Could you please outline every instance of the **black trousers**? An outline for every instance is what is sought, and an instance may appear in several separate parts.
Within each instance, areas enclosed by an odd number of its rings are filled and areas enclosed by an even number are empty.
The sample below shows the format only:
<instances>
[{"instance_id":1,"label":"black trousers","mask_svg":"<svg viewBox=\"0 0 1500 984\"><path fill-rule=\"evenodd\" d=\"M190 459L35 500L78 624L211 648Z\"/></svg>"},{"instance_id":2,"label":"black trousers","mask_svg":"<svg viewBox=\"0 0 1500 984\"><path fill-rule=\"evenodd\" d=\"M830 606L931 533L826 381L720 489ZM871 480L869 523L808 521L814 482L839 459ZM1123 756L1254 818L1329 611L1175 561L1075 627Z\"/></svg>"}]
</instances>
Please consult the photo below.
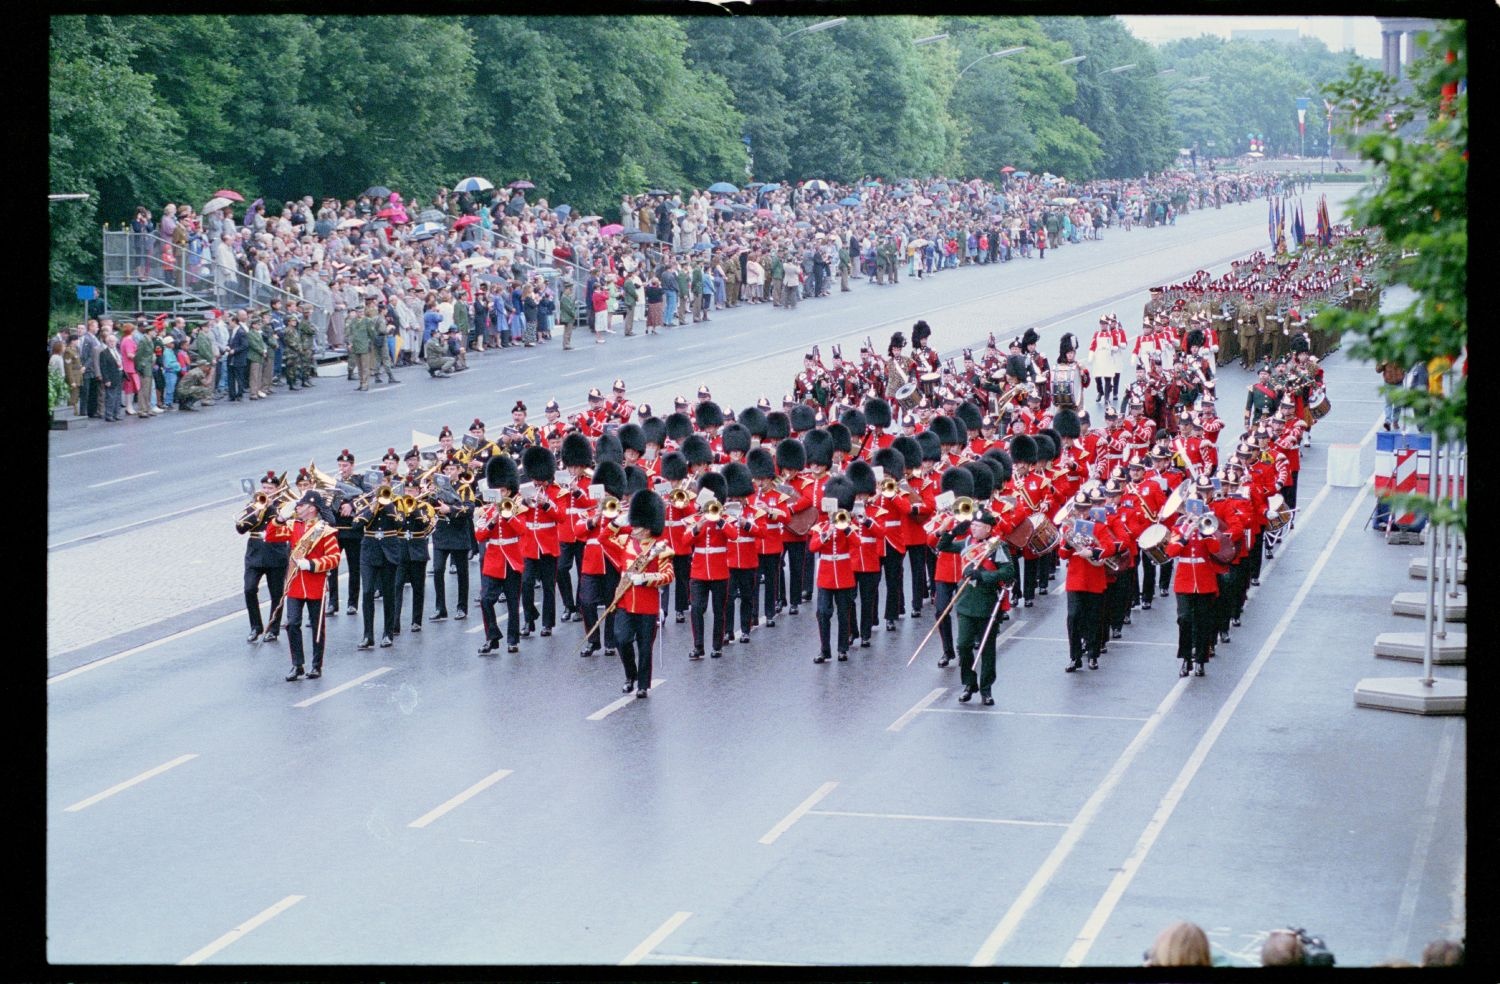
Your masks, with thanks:
<instances>
[{"instance_id":1,"label":"black trousers","mask_svg":"<svg viewBox=\"0 0 1500 984\"><path fill-rule=\"evenodd\" d=\"M230 361L228 368L228 395L231 400L238 400L243 396L248 384L248 366L245 362L237 365Z\"/></svg>"},{"instance_id":2,"label":"black trousers","mask_svg":"<svg viewBox=\"0 0 1500 984\"><path fill-rule=\"evenodd\" d=\"M267 631L261 616L258 593L259 583L263 577L266 581L270 596L270 604L273 611L277 608L284 592L285 566L259 568L246 565L244 569L244 593L251 629L257 633ZM279 611L269 626L269 633L276 634L280 626L280 615Z\"/></svg>"},{"instance_id":3,"label":"black trousers","mask_svg":"<svg viewBox=\"0 0 1500 984\"><path fill-rule=\"evenodd\" d=\"M927 574L928 572L927 557L929 552L927 546L920 544L906 546L906 554L912 582L912 612L914 616L920 614L923 604L929 593Z\"/></svg>"},{"instance_id":4,"label":"black trousers","mask_svg":"<svg viewBox=\"0 0 1500 984\"><path fill-rule=\"evenodd\" d=\"M539 557L525 559L520 591L523 599L525 617L529 627L537 621L538 615L534 592L536 586L540 584L542 591L542 601L540 614L543 627L550 629L556 625L556 585L558 557L543 554Z\"/></svg>"},{"instance_id":5,"label":"black trousers","mask_svg":"<svg viewBox=\"0 0 1500 984\"><path fill-rule=\"evenodd\" d=\"M97 377L85 375L81 381L80 390L80 410L89 417L96 418L100 416L99 403L99 398L102 388L100 381Z\"/></svg>"},{"instance_id":6,"label":"black trousers","mask_svg":"<svg viewBox=\"0 0 1500 984\"><path fill-rule=\"evenodd\" d=\"M619 654L628 681L634 682L638 689L648 689L651 681L653 653L657 627L657 614L636 614L617 609L616 635L619 645Z\"/></svg>"},{"instance_id":7,"label":"black trousers","mask_svg":"<svg viewBox=\"0 0 1500 984\"><path fill-rule=\"evenodd\" d=\"M500 634L495 608L503 595L505 601L507 616L506 638L508 646L519 644L521 587L522 573L513 569L508 569L505 577L501 578L481 574L482 590L480 605L487 641L499 642Z\"/></svg>"},{"instance_id":8,"label":"black trousers","mask_svg":"<svg viewBox=\"0 0 1500 984\"><path fill-rule=\"evenodd\" d=\"M305 618L311 628L312 654L312 669L320 671L323 664L326 636L322 606L322 599L304 599L288 596L285 607L286 625L290 652L294 667L300 668L304 667L304 646L301 627Z\"/></svg>"},{"instance_id":9,"label":"black trousers","mask_svg":"<svg viewBox=\"0 0 1500 984\"><path fill-rule=\"evenodd\" d=\"M1152 599L1159 589L1166 589L1170 587L1172 578L1172 566L1171 562L1159 565L1143 553L1141 557L1141 585L1140 590L1143 601Z\"/></svg>"},{"instance_id":10,"label":"black trousers","mask_svg":"<svg viewBox=\"0 0 1500 984\"><path fill-rule=\"evenodd\" d=\"M735 624L736 609L738 613L738 623L741 635L748 635L755 617L756 605L756 577L759 570L750 568L731 568L726 609L725 629L732 631Z\"/></svg>"},{"instance_id":11,"label":"black trousers","mask_svg":"<svg viewBox=\"0 0 1500 984\"><path fill-rule=\"evenodd\" d=\"M869 641L875 624L878 619L877 609L879 586L881 571L856 572L855 577L859 606L857 622L858 634L861 640Z\"/></svg>"},{"instance_id":12,"label":"black trousers","mask_svg":"<svg viewBox=\"0 0 1500 984\"><path fill-rule=\"evenodd\" d=\"M343 554L341 566L346 567L349 581L348 592L349 605L356 606L360 590L360 564L362 536L348 539L339 538L338 542ZM340 592L339 585L339 569L335 568L329 575L326 581L325 597L329 608L335 609L339 607Z\"/></svg>"},{"instance_id":13,"label":"black trousers","mask_svg":"<svg viewBox=\"0 0 1500 984\"><path fill-rule=\"evenodd\" d=\"M939 634L941 639L944 659L952 659L955 655L952 620L954 616L950 614L943 617L939 623ZM936 591L935 614L942 614L954 597L958 588L958 584L946 582L936 582L935 587Z\"/></svg>"},{"instance_id":14,"label":"black trousers","mask_svg":"<svg viewBox=\"0 0 1500 984\"><path fill-rule=\"evenodd\" d=\"M582 540L569 543L562 543L558 565L557 578L557 588L564 610L570 612L576 611L577 607L576 597L574 589L575 577L581 577L581 564L585 544Z\"/></svg>"},{"instance_id":15,"label":"black trousers","mask_svg":"<svg viewBox=\"0 0 1500 984\"><path fill-rule=\"evenodd\" d=\"M960 670L961 682L966 689L979 689L983 695L989 696L991 687L996 677L996 644L998 617L992 614L993 618L957 615L958 630L957 647ZM979 670L977 676L975 670L975 646L979 647Z\"/></svg>"},{"instance_id":16,"label":"black trousers","mask_svg":"<svg viewBox=\"0 0 1500 984\"><path fill-rule=\"evenodd\" d=\"M768 618L773 618L780 604L782 581L782 553L766 553L759 556L759 573L763 583L764 613Z\"/></svg>"},{"instance_id":17,"label":"black trousers","mask_svg":"<svg viewBox=\"0 0 1500 984\"><path fill-rule=\"evenodd\" d=\"M789 573L785 598L791 606L800 605L812 592L815 583L809 575L808 566L811 559L806 542L788 541L784 543L784 553L789 565Z\"/></svg>"},{"instance_id":18,"label":"black trousers","mask_svg":"<svg viewBox=\"0 0 1500 984\"><path fill-rule=\"evenodd\" d=\"M1045 557L1031 559L1023 556L1018 560L1023 600L1027 602L1033 601L1039 586L1046 586L1042 571Z\"/></svg>"},{"instance_id":19,"label":"black trousers","mask_svg":"<svg viewBox=\"0 0 1500 984\"><path fill-rule=\"evenodd\" d=\"M1105 593L1104 617L1101 623L1101 642L1103 639L1104 629L1122 630L1125 618L1130 610L1131 602L1130 595L1131 587L1134 583L1134 569L1130 568L1122 571L1110 581Z\"/></svg>"},{"instance_id":20,"label":"black trousers","mask_svg":"<svg viewBox=\"0 0 1500 984\"><path fill-rule=\"evenodd\" d=\"M1067 594L1067 630L1069 642L1069 657L1076 663L1086 657L1098 658L1099 627L1101 623L1104 594L1070 590Z\"/></svg>"},{"instance_id":21,"label":"black trousers","mask_svg":"<svg viewBox=\"0 0 1500 984\"><path fill-rule=\"evenodd\" d=\"M404 606L404 589L407 584L412 585L412 624L421 625L425 601L425 589L427 565L426 559L404 561L397 566L394 580L395 622L398 629L401 623Z\"/></svg>"},{"instance_id":22,"label":"black trousers","mask_svg":"<svg viewBox=\"0 0 1500 984\"><path fill-rule=\"evenodd\" d=\"M729 579L710 581L690 579L690 619L694 652L701 654L704 650L704 614L711 599L713 606L713 615L711 625L711 649L716 652L722 651L724 644L724 634L727 622L726 613L729 584Z\"/></svg>"},{"instance_id":23,"label":"black trousers","mask_svg":"<svg viewBox=\"0 0 1500 984\"><path fill-rule=\"evenodd\" d=\"M1261 575L1264 553L1264 538L1265 532L1263 528L1255 537L1249 555L1246 560L1249 566L1248 577L1258 581Z\"/></svg>"},{"instance_id":24,"label":"black trousers","mask_svg":"<svg viewBox=\"0 0 1500 984\"><path fill-rule=\"evenodd\" d=\"M1176 658L1201 663L1207 662L1207 652L1214 639L1214 613L1217 596L1212 594L1199 594L1177 593L1178 646Z\"/></svg>"},{"instance_id":25,"label":"black trousers","mask_svg":"<svg viewBox=\"0 0 1500 984\"><path fill-rule=\"evenodd\" d=\"M578 610L583 620L585 636L589 638L588 652L597 652L601 646L607 649L617 649L615 630L618 613L611 613L602 628L590 637L598 621L601 609L609 604L618 585L619 573L611 569L605 574L580 574L577 600Z\"/></svg>"},{"instance_id":26,"label":"black trousers","mask_svg":"<svg viewBox=\"0 0 1500 984\"><path fill-rule=\"evenodd\" d=\"M679 615L688 612L691 602L689 586L691 579L691 554L674 554L672 560L674 575L672 584L661 588L661 607L663 615L670 609Z\"/></svg>"},{"instance_id":27,"label":"black trousers","mask_svg":"<svg viewBox=\"0 0 1500 984\"><path fill-rule=\"evenodd\" d=\"M363 553L360 571L362 586L362 599L364 638L373 639L374 599L378 590L382 599L383 621L382 635L394 636L399 626L399 610L397 605L396 578L397 565L385 562L383 552L378 544L371 550Z\"/></svg>"},{"instance_id":28,"label":"black trousers","mask_svg":"<svg viewBox=\"0 0 1500 984\"><path fill-rule=\"evenodd\" d=\"M904 611L905 605L904 585L902 571L904 553L890 549L888 543L886 552L882 556L881 565L885 583L886 595L884 606L884 616L887 621L893 621Z\"/></svg>"},{"instance_id":29,"label":"black trousers","mask_svg":"<svg viewBox=\"0 0 1500 984\"><path fill-rule=\"evenodd\" d=\"M446 583L450 560L457 567L457 599L456 611L466 611L469 592L469 569L467 548L459 549L434 548L434 562L433 567L436 614L445 616L449 614Z\"/></svg>"},{"instance_id":30,"label":"black trousers","mask_svg":"<svg viewBox=\"0 0 1500 984\"><path fill-rule=\"evenodd\" d=\"M1292 471L1290 474L1290 480L1288 484L1281 487L1279 491L1284 498L1286 505L1290 508L1295 509L1297 505L1298 471Z\"/></svg>"},{"instance_id":31,"label":"black trousers","mask_svg":"<svg viewBox=\"0 0 1500 984\"><path fill-rule=\"evenodd\" d=\"M828 657L830 652L831 621L837 616L837 650L840 655L847 654L854 634L853 609L855 588L832 589L819 587L817 591L816 617L818 624L821 656Z\"/></svg>"}]
</instances>

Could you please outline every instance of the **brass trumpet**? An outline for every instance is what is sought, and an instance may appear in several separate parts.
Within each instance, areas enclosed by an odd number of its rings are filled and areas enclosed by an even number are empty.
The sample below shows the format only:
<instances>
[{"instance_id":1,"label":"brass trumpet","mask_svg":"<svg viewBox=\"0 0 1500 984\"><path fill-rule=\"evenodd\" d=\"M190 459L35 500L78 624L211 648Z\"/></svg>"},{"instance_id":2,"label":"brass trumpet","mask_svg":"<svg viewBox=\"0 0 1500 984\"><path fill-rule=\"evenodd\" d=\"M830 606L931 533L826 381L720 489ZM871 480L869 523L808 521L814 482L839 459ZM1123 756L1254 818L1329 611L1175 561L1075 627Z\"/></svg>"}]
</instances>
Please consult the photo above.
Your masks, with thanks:
<instances>
[{"instance_id":1,"label":"brass trumpet","mask_svg":"<svg viewBox=\"0 0 1500 984\"><path fill-rule=\"evenodd\" d=\"M503 497L495 504L499 520L508 520L514 517L520 508L520 504L515 498L509 497Z\"/></svg>"},{"instance_id":2,"label":"brass trumpet","mask_svg":"<svg viewBox=\"0 0 1500 984\"><path fill-rule=\"evenodd\" d=\"M961 522L971 520L977 508L974 499L966 495L955 500L951 507L952 514Z\"/></svg>"},{"instance_id":3,"label":"brass trumpet","mask_svg":"<svg viewBox=\"0 0 1500 984\"><path fill-rule=\"evenodd\" d=\"M879 494L888 497L896 495L900 484L896 478L888 476L882 479L879 488Z\"/></svg>"},{"instance_id":4,"label":"brass trumpet","mask_svg":"<svg viewBox=\"0 0 1500 984\"><path fill-rule=\"evenodd\" d=\"M842 531L846 530L850 527L852 520L850 512L844 509L840 509L832 514L832 523L835 530Z\"/></svg>"},{"instance_id":5,"label":"brass trumpet","mask_svg":"<svg viewBox=\"0 0 1500 984\"><path fill-rule=\"evenodd\" d=\"M607 497L600 503L600 510L601 516L605 519L613 519L618 516L621 510L620 500L615 497Z\"/></svg>"},{"instance_id":6,"label":"brass trumpet","mask_svg":"<svg viewBox=\"0 0 1500 984\"><path fill-rule=\"evenodd\" d=\"M702 512L703 518L707 521L716 521L723 517L724 506L716 499L715 499L706 504Z\"/></svg>"},{"instance_id":7,"label":"brass trumpet","mask_svg":"<svg viewBox=\"0 0 1500 984\"><path fill-rule=\"evenodd\" d=\"M694 495L686 489L680 488L673 488L668 496L671 506L678 508L683 508L694 499Z\"/></svg>"}]
</instances>

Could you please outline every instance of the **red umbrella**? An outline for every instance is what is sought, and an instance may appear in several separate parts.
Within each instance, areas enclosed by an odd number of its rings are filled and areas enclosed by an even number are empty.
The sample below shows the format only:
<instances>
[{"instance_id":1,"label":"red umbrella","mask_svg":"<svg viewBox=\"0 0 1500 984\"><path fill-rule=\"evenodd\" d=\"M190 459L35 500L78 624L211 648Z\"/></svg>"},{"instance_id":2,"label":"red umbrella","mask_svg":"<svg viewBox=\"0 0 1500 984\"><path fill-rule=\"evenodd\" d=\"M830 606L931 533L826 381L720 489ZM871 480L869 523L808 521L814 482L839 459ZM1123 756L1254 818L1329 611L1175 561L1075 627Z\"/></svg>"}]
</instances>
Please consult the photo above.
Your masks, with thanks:
<instances>
[{"instance_id":1,"label":"red umbrella","mask_svg":"<svg viewBox=\"0 0 1500 984\"><path fill-rule=\"evenodd\" d=\"M1018 170L1012 166L1008 165L1000 169L1002 173L1008 174Z\"/></svg>"},{"instance_id":2,"label":"red umbrella","mask_svg":"<svg viewBox=\"0 0 1500 984\"><path fill-rule=\"evenodd\" d=\"M478 216L467 215L458 219L453 226L454 229L459 229L479 222Z\"/></svg>"},{"instance_id":3,"label":"red umbrella","mask_svg":"<svg viewBox=\"0 0 1500 984\"><path fill-rule=\"evenodd\" d=\"M227 189L222 189L214 193L214 197L223 197L238 202L243 202L245 199L241 194L235 191Z\"/></svg>"},{"instance_id":4,"label":"red umbrella","mask_svg":"<svg viewBox=\"0 0 1500 984\"><path fill-rule=\"evenodd\" d=\"M599 230L601 236L613 236L618 234L623 231L623 226L619 224L610 224L603 227Z\"/></svg>"},{"instance_id":5,"label":"red umbrella","mask_svg":"<svg viewBox=\"0 0 1500 984\"><path fill-rule=\"evenodd\" d=\"M757 210L755 214L759 217L769 218L773 215L772 210L763 208Z\"/></svg>"},{"instance_id":6,"label":"red umbrella","mask_svg":"<svg viewBox=\"0 0 1500 984\"><path fill-rule=\"evenodd\" d=\"M388 207L380 210L376 214L376 218L393 218L396 214L396 210Z\"/></svg>"}]
</instances>

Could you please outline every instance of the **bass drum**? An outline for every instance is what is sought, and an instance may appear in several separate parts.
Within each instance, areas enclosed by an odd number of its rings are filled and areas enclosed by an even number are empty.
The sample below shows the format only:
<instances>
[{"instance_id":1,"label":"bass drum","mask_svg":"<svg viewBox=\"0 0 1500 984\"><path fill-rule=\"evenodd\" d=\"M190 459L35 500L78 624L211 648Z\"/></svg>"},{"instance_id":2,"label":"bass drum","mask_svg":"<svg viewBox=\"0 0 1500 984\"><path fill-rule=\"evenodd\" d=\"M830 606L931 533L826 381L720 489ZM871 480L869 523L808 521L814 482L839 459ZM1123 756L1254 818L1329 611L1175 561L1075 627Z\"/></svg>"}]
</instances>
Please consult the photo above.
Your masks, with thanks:
<instances>
[{"instance_id":1,"label":"bass drum","mask_svg":"<svg viewBox=\"0 0 1500 984\"><path fill-rule=\"evenodd\" d=\"M923 395L920 390L917 382L908 382L896 390L892 395L892 402L897 405L903 410L911 410L916 408L921 402Z\"/></svg>"},{"instance_id":2,"label":"bass drum","mask_svg":"<svg viewBox=\"0 0 1500 984\"><path fill-rule=\"evenodd\" d=\"M1267 533L1279 531L1291 521L1293 514L1292 509L1287 506L1282 495L1277 494L1270 497L1267 502L1267 523L1265 529Z\"/></svg>"},{"instance_id":3,"label":"bass drum","mask_svg":"<svg viewBox=\"0 0 1500 984\"><path fill-rule=\"evenodd\" d=\"M1167 527L1159 522L1149 526L1143 531L1138 539L1138 544L1142 555L1149 557L1156 565L1163 565L1171 561L1165 547L1170 534Z\"/></svg>"},{"instance_id":4,"label":"bass drum","mask_svg":"<svg viewBox=\"0 0 1500 984\"><path fill-rule=\"evenodd\" d=\"M1052 368L1050 390L1052 403L1057 407L1063 409L1077 409L1082 383L1077 364L1063 363Z\"/></svg>"},{"instance_id":5,"label":"bass drum","mask_svg":"<svg viewBox=\"0 0 1500 984\"><path fill-rule=\"evenodd\" d=\"M1331 404L1324 387L1320 387L1311 391L1307 400L1307 409L1309 414L1314 422L1327 415L1331 410Z\"/></svg>"}]
</instances>

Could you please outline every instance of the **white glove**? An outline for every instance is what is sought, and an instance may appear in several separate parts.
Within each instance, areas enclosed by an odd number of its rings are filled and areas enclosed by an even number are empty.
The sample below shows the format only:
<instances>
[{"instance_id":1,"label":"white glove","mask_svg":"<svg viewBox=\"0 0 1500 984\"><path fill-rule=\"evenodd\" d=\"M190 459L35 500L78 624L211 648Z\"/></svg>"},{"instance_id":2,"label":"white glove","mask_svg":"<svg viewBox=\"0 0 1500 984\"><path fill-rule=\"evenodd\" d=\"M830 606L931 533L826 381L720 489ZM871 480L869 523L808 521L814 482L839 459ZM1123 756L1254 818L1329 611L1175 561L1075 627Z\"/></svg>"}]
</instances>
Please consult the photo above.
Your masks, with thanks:
<instances>
[{"instance_id":1,"label":"white glove","mask_svg":"<svg viewBox=\"0 0 1500 984\"><path fill-rule=\"evenodd\" d=\"M306 558L301 558L296 561L296 565L303 571L310 571L312 567L312 562Z\"/></svg>"},{"instance_id":2,"label":"white glove","mask_svg":"<svg viewBox=\"0 0 1500 984\"><path fill-rule=\"evenodd\" d=\"M643 573L636 572L629 575L631 583L636 586L640 586L645 584L647 575Z\"/></svg>"}]
</instances>

